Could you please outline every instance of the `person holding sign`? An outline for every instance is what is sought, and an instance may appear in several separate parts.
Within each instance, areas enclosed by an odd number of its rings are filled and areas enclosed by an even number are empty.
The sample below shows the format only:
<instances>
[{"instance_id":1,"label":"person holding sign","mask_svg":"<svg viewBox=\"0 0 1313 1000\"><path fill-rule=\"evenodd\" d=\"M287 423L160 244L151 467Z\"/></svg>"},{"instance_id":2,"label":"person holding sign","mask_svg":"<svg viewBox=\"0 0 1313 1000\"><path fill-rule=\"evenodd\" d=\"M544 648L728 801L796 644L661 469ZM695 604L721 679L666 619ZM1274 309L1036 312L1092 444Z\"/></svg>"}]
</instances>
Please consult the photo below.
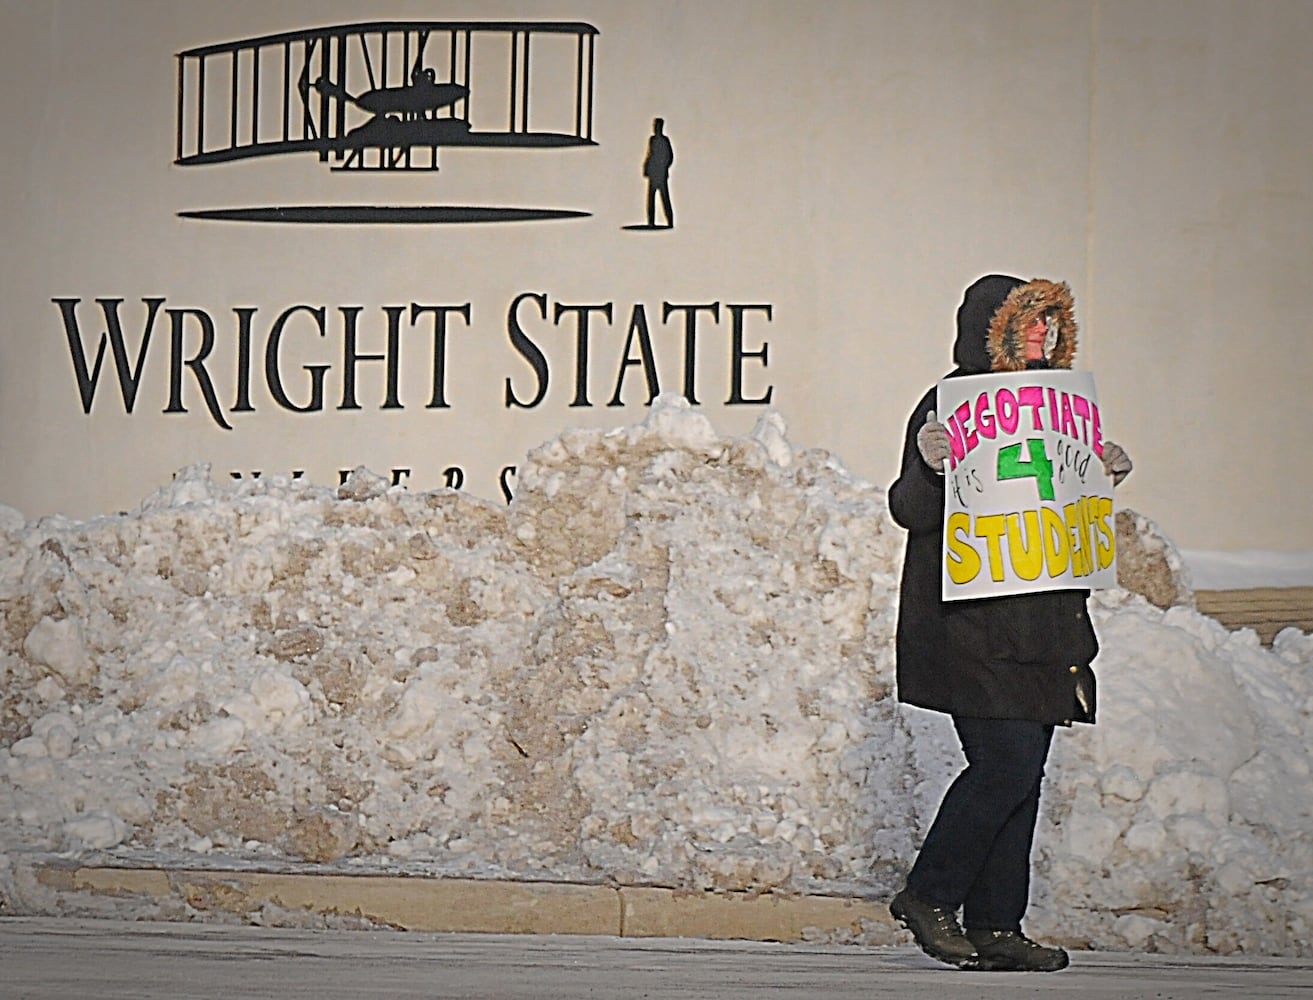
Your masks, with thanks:
<instances>
[{"instance_id":1,"label":"person holding sign","mask_svg":"<svg viewBox=\"0 0 1313 1000\"><path fill-rule=\"evenodd\" d=\"M901 892L889 908L927 954L961 969L1056 971L1069 963L1066 951L1032 942L1021 930L1029 895L1030 855L1045 764L1055 726L1095 722L1095 679L1090 666L1099 647L1086 607L1088 589L1072 586L1071 577L1047 582L1039 570L1021 584L1030 589L963 598L944 591L974 568L966 549L982 543L979 566L1007 563L1002 547L1012 541L1002 529L946 532L946 506L970 504L981 477L959 474L987 425L980 417L1003 393L937 419L938 385L924 394L907 424L900 475L887 492L891 516L908 534L901 584L896 643L898 700L951 715L968 764L946 793ZM953 379L997 373L1069 370L1075 354L1077 328L1070 288L1064 283L988 274L969 286L958 309ZM1071 420L1069 439L1098 460L1072 459L1084 480L1092 464L1110 489L1132 469L1123 449L1102 437L1086 403L1084 424ZM1026 488L1041 491L1067 467L1054 468L1044 446L1034 444L1028 453L999 448L994 480L1031 479ZM1097 518L1112 511L1086 503L1093 519L1074 518L1070 539L1089 529L1091 570L1101 566ZM1028 417L1046 433L1054 431L1045 393L1027 416L1015 394L1017 428ZM1044 501L1035 500L1035 526L1016 542L1036 547ZM1053 413L1062 414L1055 389Z\"/></svg>"}]
</instances>

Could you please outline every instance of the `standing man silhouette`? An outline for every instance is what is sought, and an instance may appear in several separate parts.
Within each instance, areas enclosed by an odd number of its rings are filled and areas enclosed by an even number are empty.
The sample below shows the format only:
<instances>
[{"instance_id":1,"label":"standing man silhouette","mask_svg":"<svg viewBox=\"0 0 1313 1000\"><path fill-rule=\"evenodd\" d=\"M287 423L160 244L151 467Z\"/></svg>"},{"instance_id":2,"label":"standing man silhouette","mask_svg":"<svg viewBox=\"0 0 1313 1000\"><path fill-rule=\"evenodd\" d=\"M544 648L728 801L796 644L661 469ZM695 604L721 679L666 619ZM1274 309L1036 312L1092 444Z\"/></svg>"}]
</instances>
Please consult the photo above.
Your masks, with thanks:
<instances>
[{"instance_id":1,"label":"standing man silhouette","mask_svg":"<svg viewBox=\"0 0 1313 1000\"><path fill-rule=\"evenodd\" d=\"M648 181L647 204L647 220L649 228L656 228L655 218L656 198L659 192L662 202L666 220L665 228L674 228L673 212L669 190L669 172L674 160L673 148L669 139L664 133L664 119L656 118L653 123L653 133L649 140L647 151L643 166L643 172Z\"/></svg>"}]
</instances>

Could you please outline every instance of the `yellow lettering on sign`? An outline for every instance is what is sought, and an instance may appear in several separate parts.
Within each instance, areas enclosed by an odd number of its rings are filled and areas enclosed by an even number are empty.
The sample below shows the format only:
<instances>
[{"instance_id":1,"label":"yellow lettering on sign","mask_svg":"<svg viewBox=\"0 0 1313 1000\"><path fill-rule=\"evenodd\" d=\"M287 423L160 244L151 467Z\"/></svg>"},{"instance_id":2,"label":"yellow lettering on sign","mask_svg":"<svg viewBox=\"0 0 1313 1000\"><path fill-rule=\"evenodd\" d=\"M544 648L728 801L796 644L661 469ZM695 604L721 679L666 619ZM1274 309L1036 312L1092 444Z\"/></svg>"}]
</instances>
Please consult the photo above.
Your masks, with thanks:
<instances>
[{"instance_id":1,"label":"yellow lettering on sign","mask_svg":"<svg viewBox=\"0 0 1313 1000\"><path fill-rule=\"evenodd\" d=\"M1044 507L1039 510L1043 523L1042 541L1047 574L1051 578L1061 577L1067 571L1070 560L1069 544L1066 527L1060 514L1052 508Z\"/></svg>"},{"instance_id":2,"label":"yellow lettering on sign","mask_svg":"<svg viewBox=\"0 0 1313 1000\"><path fill-rule=\"evenodd\" d=\"M1024 580L1031 581L1038 579L1044 568L1044 555L1039 514L1037 510L1029 510L1019 513L1011 513L1006 516L1009 558L1013 569L1017 576ZM1025 528L1023 541L1021 530L1023 519Z\"/></svg>"},{"instance_id":3,"label":"yellow lettering on sign","mask_svg":"<svg viewBox=\"0 0 1313 1000\"><path fill-rule=\"evenodd\" d=\"M1111 497L1094 498L1098 505L1097 526L1099 534L1098 547L1098 565L1101 570L1109 568L1114 562L1116 551L1116 540L1115 529L1110 522L1113 516L1113 501Z\"/></svg>"},{"instance_id":4,"label":"yellow lettering on sign","mask_svg":"<svg viewBox=\"0 0 1313 1000\"><path fill-rule=\"evenodd\" d=\"M991 578L996 582L1002 582L1005 578L1001 541L1005 528L1005 518L1003 514L981 515L976 518L975 535L986 540Z\"/></svg>"},{"instance_id":5,"label":"yellow lettering on sign","mask_svg":"<svg viewBox=\"0 0 1313 1000\"><path fill-rule=\"evenodd\" d=\"M946 534L948 553L947 569L950 577L955 584L965 584L975 579L981 568L980 557L965 536L970 532L971 516L964 512L955 512L948 518Z\"/></svg>"},{"instance_id":6,"label":"yellow lettering on sign","mask_svg":"<svg viewBox=\"0 0 1313 1000\"><path fill-rule=\"evenodd\" d=\"M1048 506L1009 513L972 515L961 510L950 514L945 528L946 566L951 582L960 585L975 581L987 563L991 580L1002 583L1010 578L1031 582L1042 578L1086 577L1114 565L1116 542L1112 498L1086 495L1060 509Z\"/></svg>"}]
</instances>

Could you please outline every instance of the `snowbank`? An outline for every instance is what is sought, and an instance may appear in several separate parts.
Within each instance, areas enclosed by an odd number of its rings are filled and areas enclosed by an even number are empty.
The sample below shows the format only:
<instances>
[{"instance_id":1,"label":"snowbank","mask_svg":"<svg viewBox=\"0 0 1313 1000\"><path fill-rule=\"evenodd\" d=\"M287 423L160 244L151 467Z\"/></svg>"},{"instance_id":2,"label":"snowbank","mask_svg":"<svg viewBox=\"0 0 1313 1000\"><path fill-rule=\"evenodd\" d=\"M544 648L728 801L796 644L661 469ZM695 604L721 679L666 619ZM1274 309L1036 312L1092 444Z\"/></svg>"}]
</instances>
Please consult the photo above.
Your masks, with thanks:
<instances>
[{"instance_id":1,"label":"snowbank","mask_svg":"<svg viewBox=\"0 0 1313 1000\"><path fill-rule=\"evenodd\" d=\"M13 910L37 905L11 877L18 861L57 852L85 862L280 865L768 891L892 893L959 759L947 719L894 703L892 641L902 532L888 520L883 491L855 479L827 452L795 450L778 415L765 417L750 437L724 437L681 400L661 398L642 424L610 432L570 431L530 455L510 508L451 491L412 494L360 469L340 490L274 478L215 484L205 466L188 469L129 514L77 522L0 510L0 886ZM1037 840L1032 933L1094 948L1313 955L1312 637L1287 630L1270 649L1179 606L1164 611L1123 590L1093 601L1100 636L1101 724L1058 733Z\"/></svg>"},{"instance_id":2,"label":"snowbank","mask_svg":"<svg viewBox=\"0 0 1313 1000\"><path fill-rule=\"evenodd\" d=\"M1195 587L1200 590L1218 590L1264 588L1292 588L1313 587L1313 551L1277 552L1262 550L1246 550L1231 552L1199 550L1183 550L1181 555L1188 566Z\"/></svg>"}]
</instances>

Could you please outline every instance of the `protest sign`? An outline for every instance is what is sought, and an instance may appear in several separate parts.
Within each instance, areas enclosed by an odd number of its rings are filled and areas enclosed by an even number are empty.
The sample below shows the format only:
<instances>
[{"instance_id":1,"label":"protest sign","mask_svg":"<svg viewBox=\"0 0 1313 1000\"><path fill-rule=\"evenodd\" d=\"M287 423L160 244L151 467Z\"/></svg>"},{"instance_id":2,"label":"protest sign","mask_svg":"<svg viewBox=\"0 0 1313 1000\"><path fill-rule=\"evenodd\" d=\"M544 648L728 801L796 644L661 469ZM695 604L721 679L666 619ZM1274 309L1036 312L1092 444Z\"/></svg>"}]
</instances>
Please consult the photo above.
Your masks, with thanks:
<instances>
[{"instance_id":1,"label":"protest sign","mask_svg":"<svg viewBox=\"0 0 1313 1000\"><path fill-rule=\"evenodd\" d=\"M951 456L945 461L945 507L942 594L944 601L1070 588L1100 588L1116 586L1114 512L1112 482L1102 466L1102 426L1091 373L1053 370L1003 373L945 379L937 386L937 415L950 434Z\"/></svg>"}]
</instances>

